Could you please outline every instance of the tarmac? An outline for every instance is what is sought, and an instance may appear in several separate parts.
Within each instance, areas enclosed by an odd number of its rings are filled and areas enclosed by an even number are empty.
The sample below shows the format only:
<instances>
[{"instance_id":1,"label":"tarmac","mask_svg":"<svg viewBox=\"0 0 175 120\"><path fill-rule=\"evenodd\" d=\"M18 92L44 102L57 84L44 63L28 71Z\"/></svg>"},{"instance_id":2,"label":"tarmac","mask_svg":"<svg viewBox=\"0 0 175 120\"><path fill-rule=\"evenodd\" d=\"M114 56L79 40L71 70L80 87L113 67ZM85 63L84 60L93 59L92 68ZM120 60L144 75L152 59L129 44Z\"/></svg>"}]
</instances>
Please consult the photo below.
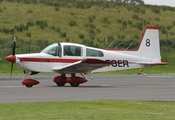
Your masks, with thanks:
<instances>
[{"instance_id":1,"label":"tarmac","mask_svg":"<svg viewBox=\"0 0 175 120\"><path fill-rule=\"evenodd\" d=\"M22 85L22 82L24 75L13 75L10 80L10 75L4 74L0 74L0 103L6 103L29 102L42 102L59 101L63 101L96 100L121 100L144 101L175 101L175 75L171 74L163 75L135 75L109 75L93 74L94 80L92 80L87 76L88 82L82 84L78 87L71 87L68 83L63 87L59 87L53 82L53 78L58 74L43 74L32 76L27 76L37 80L41 83L31 88L28 88Z\"/></svg>"}]
</instances>

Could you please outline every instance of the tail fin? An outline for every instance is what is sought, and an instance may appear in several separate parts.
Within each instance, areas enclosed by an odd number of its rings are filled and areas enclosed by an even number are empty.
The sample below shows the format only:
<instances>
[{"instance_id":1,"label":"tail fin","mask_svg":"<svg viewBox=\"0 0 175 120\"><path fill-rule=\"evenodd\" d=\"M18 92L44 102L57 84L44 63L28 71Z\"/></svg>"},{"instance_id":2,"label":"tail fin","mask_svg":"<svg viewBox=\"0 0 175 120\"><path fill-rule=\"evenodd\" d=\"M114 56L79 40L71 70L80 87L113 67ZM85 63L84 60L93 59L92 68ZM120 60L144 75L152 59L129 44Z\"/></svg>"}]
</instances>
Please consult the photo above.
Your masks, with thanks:
<instances>
[{"instance_id":1,"label":"tail fin","mask_svg":"<svg viewBox=\"0 0 175 120\"><path fill-rule=\"evenodd\" d=\"M147 59L151 59L153 63L154 62L161 62L160 49L159 36L158 27L156 26L146 26L146 28L143 35L141 40L140 43L139 47L137 53L138 51L137 55L143 58L144 60L144 58Z\"/></svg>"}]
</instances>

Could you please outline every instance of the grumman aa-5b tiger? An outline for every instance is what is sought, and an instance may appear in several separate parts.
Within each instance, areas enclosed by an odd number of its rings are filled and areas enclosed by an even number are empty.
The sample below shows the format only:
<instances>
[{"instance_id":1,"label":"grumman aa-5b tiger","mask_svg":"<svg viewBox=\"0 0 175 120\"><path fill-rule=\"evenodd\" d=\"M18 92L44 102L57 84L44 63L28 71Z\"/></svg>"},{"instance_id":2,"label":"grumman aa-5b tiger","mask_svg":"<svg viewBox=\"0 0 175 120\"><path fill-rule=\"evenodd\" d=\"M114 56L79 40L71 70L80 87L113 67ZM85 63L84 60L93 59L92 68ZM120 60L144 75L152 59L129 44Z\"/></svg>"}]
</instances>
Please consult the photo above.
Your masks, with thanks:
<instances>
[{"instance_id":1,"label":"grumman aa-5b tiger","mask_svg":"<svg viewBox=\"0 0 175 120\"><path fill-rule=\"evenodd\" d=\"M61 42L59 43L54 43L50 45L43 50L39 53L27 54L15 54L16 41L14 38L13 54L6 57L6 60L12 62L12 68L14 62L17 66L23 70L31 72L31 76L32 75L42 72L56 72L60 75L53 78L53 81L59 86L63 86L67 83L74 87L76 87L83 83L88 82L84 76L84 75L88 75L91 79L90 73L97 72L113 71L120 70L138 68L142 68L148 65L152 66L155 65L166 65L166 62L161 62L160 49L159 40L158 27L154 26L147 26L144 32L141 40L137 50L135 51L129 51L127 50L123 51L107 49L102 49L91 47L86 46L81 44ZM22 84L28 86L26 87L31 87L39 83L37 80L27 78L23 80ZM83 76L81 77L76 76L76 73L79 73ZM66 74L70 74L70 77L66 77ZM11 73L12 69L11 67Z\"/></svg>"}]
</instances>

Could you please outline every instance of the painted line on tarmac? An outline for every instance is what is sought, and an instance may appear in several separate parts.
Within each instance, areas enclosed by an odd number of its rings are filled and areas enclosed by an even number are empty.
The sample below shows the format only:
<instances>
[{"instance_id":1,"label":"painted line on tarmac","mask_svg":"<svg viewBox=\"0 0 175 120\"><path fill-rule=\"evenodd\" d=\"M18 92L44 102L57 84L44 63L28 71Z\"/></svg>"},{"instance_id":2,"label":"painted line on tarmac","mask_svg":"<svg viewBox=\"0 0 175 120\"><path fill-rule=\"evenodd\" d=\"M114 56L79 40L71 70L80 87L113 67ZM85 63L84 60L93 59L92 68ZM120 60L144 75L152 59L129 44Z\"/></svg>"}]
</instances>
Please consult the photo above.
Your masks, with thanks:
<instances>
[{"instance_id":1,"label":"painted line on tarmac","mask_svg":"<svg viewBox=\"0 0 175 120\"><path fill-rule=\"evenodd\" d=\"M155 77L159 78L157 77L163 78L161 77L168 78L172 78L174 76L148 76L146 77L157 78Z\"/></svg>"},{"instance_id":2,"label":"painted line on tarmac","mask_svg":"<svg viewBox=\"0 0 175 120\"><path fill-rule=\"evenodd\" d=\"M25 86L23 86L0 86L0 88L21 88Z\"/></svg>"}]
</instances>

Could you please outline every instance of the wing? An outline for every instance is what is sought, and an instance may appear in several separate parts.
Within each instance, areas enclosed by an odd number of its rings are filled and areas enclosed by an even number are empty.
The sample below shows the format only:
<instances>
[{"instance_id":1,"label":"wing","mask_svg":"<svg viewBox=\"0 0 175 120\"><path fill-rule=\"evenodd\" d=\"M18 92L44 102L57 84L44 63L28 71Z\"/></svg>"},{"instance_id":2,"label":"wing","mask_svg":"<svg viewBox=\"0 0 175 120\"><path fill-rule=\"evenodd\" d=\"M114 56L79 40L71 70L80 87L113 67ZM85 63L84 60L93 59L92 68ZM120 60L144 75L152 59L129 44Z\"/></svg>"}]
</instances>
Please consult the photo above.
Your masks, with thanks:
<instances>
[{"instance_id":1,"label":"wing","mask_svg":"<svg viewBox=\"0 0 175 120\"><path fill-rule=\"evenodd\" d=\"M54 66L53 71L60 73L87 73L100 68L110 65L112 63L103 60L95 59L85 59L78 61L67 65L62 67L55 67Z\"/></svg>"}]
</instances>

